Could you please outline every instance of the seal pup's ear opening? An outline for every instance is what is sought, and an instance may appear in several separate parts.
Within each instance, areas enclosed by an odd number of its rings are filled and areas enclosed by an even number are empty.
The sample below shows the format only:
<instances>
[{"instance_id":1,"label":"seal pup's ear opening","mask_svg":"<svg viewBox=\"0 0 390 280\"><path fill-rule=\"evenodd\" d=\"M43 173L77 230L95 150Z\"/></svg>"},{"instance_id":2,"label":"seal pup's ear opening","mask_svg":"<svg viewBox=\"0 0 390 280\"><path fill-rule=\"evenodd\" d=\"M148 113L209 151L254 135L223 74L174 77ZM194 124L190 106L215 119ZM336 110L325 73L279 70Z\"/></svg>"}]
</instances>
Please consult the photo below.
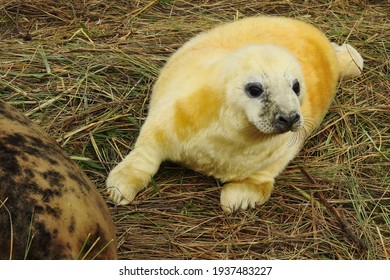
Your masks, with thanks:
<instances>
[{"instance_id":1,"label":"seal pup's ear opening","mask_svg":"<svg viewBox=\"0 0 390 280\"><path fill-rule=\"evenodd\" d=\"M363 69L363 58L355 48L348 44L343 44L340 46L334 43L332 43L338 59L340 79L350 79L356 77L360 75Z\"/></svg>"}]
</instances>

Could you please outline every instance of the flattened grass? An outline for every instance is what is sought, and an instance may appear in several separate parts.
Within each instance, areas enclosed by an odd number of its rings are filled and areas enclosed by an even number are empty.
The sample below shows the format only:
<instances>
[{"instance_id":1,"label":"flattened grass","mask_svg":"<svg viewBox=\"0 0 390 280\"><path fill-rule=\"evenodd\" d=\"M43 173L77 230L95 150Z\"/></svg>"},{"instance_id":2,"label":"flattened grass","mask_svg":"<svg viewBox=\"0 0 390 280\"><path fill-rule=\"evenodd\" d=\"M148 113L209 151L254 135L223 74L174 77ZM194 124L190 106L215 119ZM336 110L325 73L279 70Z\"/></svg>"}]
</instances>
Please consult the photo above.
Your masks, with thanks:
<instances>
[{"instance_id":1,"label":"flattened grass","mask_svg":"<svg viewBox=\"0 0 390 280\"><path fill-rule=\"evenodd\" d=\"M0 98L17 107L51 134L83 168L105 197L104 182L109 170L130 151L147 114L149 96L160 69L169 56L192 36L219 23L257 14L275 14L296 17L316 25L337 43L348 42L358 48L366 61L363 76L340 84L336 98L322 125L308 141L301 153L277 179L276 188L268 203L254 210L226 215L219 208L220 185L215 180L170 163L165 163L148 188L141 193L132 205L116 207L108 202L117 228L119 254L122 259L389 259L390 251L390 146L389 123L390 103L389 52L390 8L386 1L361 1L357 0L321 1L145 1L68 1L64 3L44 0L10 1L0 4ZM316 193L321 193L338 212L356 236L367 245L367 250L361 250L342 228L336 218L317 198ZM302 172L303 167L318 183L312 184Z\"/></svg>"}]
</instances>

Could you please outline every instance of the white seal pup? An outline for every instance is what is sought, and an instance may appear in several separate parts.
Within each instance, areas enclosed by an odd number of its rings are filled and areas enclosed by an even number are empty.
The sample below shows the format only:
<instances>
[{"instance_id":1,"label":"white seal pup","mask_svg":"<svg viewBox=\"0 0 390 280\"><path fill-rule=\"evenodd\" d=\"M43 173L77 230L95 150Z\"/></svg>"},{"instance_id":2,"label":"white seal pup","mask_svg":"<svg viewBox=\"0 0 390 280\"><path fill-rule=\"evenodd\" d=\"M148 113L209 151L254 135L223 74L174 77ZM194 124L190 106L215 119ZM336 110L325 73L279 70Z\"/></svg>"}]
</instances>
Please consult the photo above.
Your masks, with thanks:
<instances>
[{"instance_id":1,"label":"white seal pup","mask_svg":"<svg viewBox=\"0 0 390 280\"><path fill-rule=\"evenodd\" d=\"M298 153L306 137L321 121L333 99L338 81L343 77L350 78L359 75L363 66L363 61L359 53L349 45L332 45L322 32L310 25L293 18L269 17L253 17L222 25L196 36L179 49L169 60L163 69L155 85L151 100L149 114L141 130L133 151L109 173L107 186L111 199L118 204L126 204L132 201L138 192L147 185L164 159L180 163L196 171L216 177L224 183L221 194L221 205L224 211L229 212L265 203L269 199L274 183L274 179Z\"/></svg>"}]
</instances>

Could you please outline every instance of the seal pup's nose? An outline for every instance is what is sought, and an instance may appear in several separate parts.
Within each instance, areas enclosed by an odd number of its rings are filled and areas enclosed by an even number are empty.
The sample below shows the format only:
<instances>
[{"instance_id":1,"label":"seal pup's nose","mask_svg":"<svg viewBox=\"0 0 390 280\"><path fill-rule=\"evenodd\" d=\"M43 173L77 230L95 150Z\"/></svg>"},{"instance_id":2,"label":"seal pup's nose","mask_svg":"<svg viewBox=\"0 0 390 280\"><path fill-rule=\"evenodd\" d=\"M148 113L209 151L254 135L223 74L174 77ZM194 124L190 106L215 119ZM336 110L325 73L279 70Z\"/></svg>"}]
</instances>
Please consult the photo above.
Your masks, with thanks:
<instances>
[{"instance_id":1,"label":"seal pup's nose","mask_svg":"<svg viewBox=\"0 0 390 280\"><path fill-rule=\"evenodd\" d=\"M299 122L301 117L300 114L294 112L289 114L280 113L276 115L275 120L275 126L279 132L286 132L292 130L294 125L298 122Z\"/></svg>"}]
</instances>

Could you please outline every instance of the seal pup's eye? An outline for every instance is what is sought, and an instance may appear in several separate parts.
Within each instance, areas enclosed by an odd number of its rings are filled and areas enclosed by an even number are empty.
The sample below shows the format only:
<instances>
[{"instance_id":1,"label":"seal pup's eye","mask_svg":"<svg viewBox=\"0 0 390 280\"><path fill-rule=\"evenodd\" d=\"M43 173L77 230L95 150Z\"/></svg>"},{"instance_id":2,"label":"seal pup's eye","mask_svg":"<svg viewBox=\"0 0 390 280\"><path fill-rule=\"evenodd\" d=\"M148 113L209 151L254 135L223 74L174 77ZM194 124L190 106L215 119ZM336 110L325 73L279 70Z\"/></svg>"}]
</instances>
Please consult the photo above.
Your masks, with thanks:
<instances>
[{"instance_id":1,"label":"seal pup's eye","mask_svg":"<svg viewBox=\"0 0 390 280\"><path fill-rule=\"evenodd\" d=\"M263 86L259 83L249 83L245 86L245 90L248 96L252 98L256 98L261 96L264 92Z\"/></svg>"},{"instance_id":2,"label":"seal pup's eye","mask_svg":"<svg viewBox=\"0 0 390 280\"><path fill-rule=\"evenodd\" d=\"M292 88L296 95L299 96L300 92L300 86L299 82L295 79L293 82Z\"/></svg>"}]
</instances>

